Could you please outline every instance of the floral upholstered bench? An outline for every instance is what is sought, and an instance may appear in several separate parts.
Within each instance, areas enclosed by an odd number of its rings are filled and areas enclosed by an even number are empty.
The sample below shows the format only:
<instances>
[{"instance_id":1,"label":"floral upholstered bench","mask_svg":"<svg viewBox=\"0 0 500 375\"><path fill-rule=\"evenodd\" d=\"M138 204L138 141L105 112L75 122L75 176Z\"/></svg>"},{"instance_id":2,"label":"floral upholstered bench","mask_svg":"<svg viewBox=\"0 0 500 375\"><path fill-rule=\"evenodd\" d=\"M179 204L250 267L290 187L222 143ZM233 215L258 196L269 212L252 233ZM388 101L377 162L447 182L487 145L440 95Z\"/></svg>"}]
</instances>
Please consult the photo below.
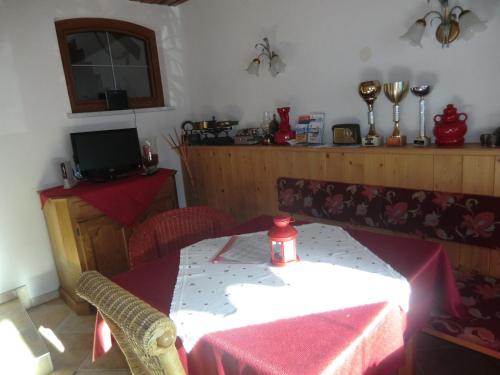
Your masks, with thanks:
<instances>
[{"instance_id":1,"label":"floral upholstered bench","mask_svg":"<svg viewBox=\"0 0 500 375\"><path fill-rule=\"evenodd\" d=\"M279 210L286 212L358 225L415 235L422 238L433 238L500 250L500 197L473 195L345 183L332 181L322 181L282 177L278 179ZM462 319L455 319L445 315L435 314L424 331L430 334L500 359L500 280L478 274L456 271L457 284L468 314Z\"/></svg>"},{"instance_id":2,"label":"floral upholstered bench","mask_svg":"<svg viewBox=\"0 0 500 375\"><path fill-rule=\"evenodd\" d=\"M487 196L398 188L325 181L299 179L282 177L278 179L279 207L281 211L343 222L410 234L423 238L434 238L500 250L500 197Z\"/></svg>"},{"instance_id":3,"label":"floral upholstered bench","mask_svg":"<svg viewBox=\"0 0 500 375\"><path fill-rule=\"evenodd\" d=\"M459 291L467 314L459 319L437 312L433 313L424 332L471 349L491 356L500 359L500 280L495 278L476 273L456 271L455 274Z\"/></svg>"}]
</instances>

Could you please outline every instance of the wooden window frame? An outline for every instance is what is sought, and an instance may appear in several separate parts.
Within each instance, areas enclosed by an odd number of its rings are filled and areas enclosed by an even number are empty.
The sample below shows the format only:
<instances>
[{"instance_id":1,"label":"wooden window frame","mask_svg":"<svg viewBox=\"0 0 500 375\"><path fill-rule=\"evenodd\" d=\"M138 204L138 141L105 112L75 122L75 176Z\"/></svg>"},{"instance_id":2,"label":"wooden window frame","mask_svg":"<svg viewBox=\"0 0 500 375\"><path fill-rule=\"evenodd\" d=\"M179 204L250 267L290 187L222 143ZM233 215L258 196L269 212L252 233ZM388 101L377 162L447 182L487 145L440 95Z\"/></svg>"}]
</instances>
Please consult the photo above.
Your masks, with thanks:
<instances>
[{"instance_id":1,"label":"wooden window frame","mask_svg":"<svg viewBox=\"0 0 500 375\"><path fill-rule=\"evenodd\" d=\"M95 31L119 33L135 37L145 42L149 69L149 75L151 91L152 96L137 98L129 98L128 101L129 108L164 107L164 101L155 32L145 27L130 22L112 19L100 18L74 18L56 21L55 25L58 41L71 107L73 113L103 111L107 110L105 100L101 99L95 100L82 100L78 98L76 91L76 86L72 71L69 48L66 39L67 35L80 32L91 32Z\"/></svg>"}]
</instances>

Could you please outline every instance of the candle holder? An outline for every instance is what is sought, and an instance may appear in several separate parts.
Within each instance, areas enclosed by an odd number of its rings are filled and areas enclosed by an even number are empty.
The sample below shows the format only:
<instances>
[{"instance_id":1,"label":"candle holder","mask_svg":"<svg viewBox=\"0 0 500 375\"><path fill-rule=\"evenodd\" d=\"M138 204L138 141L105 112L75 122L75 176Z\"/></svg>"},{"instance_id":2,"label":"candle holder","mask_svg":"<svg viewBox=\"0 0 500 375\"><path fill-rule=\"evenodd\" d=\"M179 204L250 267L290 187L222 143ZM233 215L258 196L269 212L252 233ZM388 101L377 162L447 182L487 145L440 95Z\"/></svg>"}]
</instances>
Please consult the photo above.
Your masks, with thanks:
<instances>
[{"instance_id":1,"label":"candle holder","mask_svg":"<svg viewBox=\"0 0 500 375\"><path fill-rule=\"evenodd\" d=\"M289 225L292 220L291 216L278 216L273 218L274 226L268 233L270 248L271 263L276 266L284 266L289 263L298 261L299 259L297 255L297 231L293 226Z\"/></svg>"}]
</instances>

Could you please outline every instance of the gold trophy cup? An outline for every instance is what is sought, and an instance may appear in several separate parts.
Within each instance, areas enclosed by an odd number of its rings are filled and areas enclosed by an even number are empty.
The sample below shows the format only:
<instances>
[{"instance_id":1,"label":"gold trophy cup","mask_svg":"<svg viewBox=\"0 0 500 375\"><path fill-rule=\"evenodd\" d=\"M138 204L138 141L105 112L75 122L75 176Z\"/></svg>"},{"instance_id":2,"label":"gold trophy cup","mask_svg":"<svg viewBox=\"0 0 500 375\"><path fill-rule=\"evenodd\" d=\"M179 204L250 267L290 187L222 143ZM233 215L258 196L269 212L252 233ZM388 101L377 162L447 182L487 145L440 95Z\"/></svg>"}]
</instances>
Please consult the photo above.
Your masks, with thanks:
<instances>
[{"instance_id":1,"label":"gold trophy cup","mask_svg":"<svg viewBox=\"0 0 500 375\"><path fill-rule=\"evenodd\" d=\"M393 104L393 115L394 127L392 135L387 139L387 146L404 146L406 143L406 136L401 135L399 126L400 120L400 108L399 104L406 96L409 90L409 81L397 81L384 84L384 92L386 96Z\"/></svg>"},{"instance_id":2,"label":"gold trophy cup","mask_svg":"<svg viewBox=\"0 0 500 375\"><path fill-rule=\"evenodd\" d=\"M366 137L363 138L362 141L363 146L379 146L383 144L383 138L378 135L375 130L375 126L373 106L375 101L379 94L381 90L381 86L379 81L375 80L371 81L366 81L359 84L358 90L359 94L368 105L368 115L369 131Z\"/></svg>"}]
</instances>

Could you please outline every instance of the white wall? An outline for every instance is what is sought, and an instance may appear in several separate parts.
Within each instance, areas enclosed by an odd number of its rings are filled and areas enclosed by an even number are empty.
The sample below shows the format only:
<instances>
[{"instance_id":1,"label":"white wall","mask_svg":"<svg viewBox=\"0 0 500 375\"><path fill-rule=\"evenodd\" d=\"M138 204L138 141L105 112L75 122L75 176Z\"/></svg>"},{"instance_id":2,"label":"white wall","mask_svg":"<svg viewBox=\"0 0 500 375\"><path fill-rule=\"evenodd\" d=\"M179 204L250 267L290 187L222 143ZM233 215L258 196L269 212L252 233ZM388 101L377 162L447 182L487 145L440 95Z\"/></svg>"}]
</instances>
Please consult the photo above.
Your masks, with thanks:
<instances>
[{"instance_id":1,"label":"white wall","mask_svg":"<svg viewBox=\"0 0 500 375\"><path fill-rule=\"evenodd\" d=\"M133 116L116 116L79 119L69 119L66 115L70 108L53 22L58 19L86 16L125 19L156 30L166 96L177 109L173 111L139 114L137 120L141 137L167 132L186 119L204 119L213 115L241 120L243 127L261 121L262 112L287 104L292 105L292 119L299 113L322 111L327 112L328 124L350 121L360 121L366 133L365 106L356 91L358 81L370 79L390 80L408 79L413 83L429 82L436 86L429 98L430 113L438 113L449 101L458 104L460 110L470 113L469 140L476 141L479 133L500 126L500 110L497 104L500 84L500 50L498 42L500 27L499 1L490 0L463 0L463 5L468 5L490 24L488 30L468 43L458 42L442 51L428 30L423 49L411 47L397 38L418 17L427 9L427 1L296 0L191 0L177 8L155 6L120 0L0 0L0 158L2 177L0 188L0 293L27 284L32 297L57 290L58 283L44 221L36 190L61 183L53 159L70 156L68 132L132 125ZM287 64L287 71L273 80L265 70L258 79L244 71L254 54L253 45L264 35L269 36ZM402 104L402 128L410 137L417 132L417 99L409 96ZM376 104L377 128L386 136L392 130L391 107L383 95ZM179 169L178 159L160 139L160 161L163 166ZM183 199L182 187L178 186L182 205ZM324 134L331 140L329 127Z\"/></svg>"},{"instance_id":2,"label":"white wall","mask_svg":"<svg viewBox=\"0 0 500 375\"><path fill-rule=\"evenodd\" d=\"M0 0L0 158L2 179L0 185L0 293L26 284L33 298L58 289L58 281L37 190L61 184L54 161L57 157L70 158L70 147L68 133L73 131L101 129L112 127L128 127L133 125L133 115L109 116L78 119L69 119L66 114L71 111L55 33L54 20L83 16L116 18L138 23L156 31L165 95L177 109L170 111L143 113L136 115L140 138L170 132L173 127L179 127L191 105L186 95L186 86L180 29L179 9L142 4L121 0ZM160 138L160 165L179 170L178 159ZM182 188L180 184L180 195L183 200Z\"/></svg>"},{"instance_id":3,"label":"white wall","mask_svg":"<svg viewBox=\"0 0 500 375\"><path fill-rule=\"evenodd\" d=\"M468 141L478 142L480 133L500 126L500 108L498 101L500 82L500 2L496 0L460 0L461 5L472 8L481 18L488 21L488 29L468 42L460 41L443 50L433 36L435 28L428 28L423 41L424 48L415 48L398 38L412 23L429 9L426 1L376 0L191 0L181 7L183 23L186 27L186 40L188 69L191 85L191 97L196 119L205 119L213 114L242 120L242 127L261 121L262 112L284 104L291 104L293 120L298 114L313 111L327 112L328 126L324 134L331 140L331 124L349 121L361 122L363 135L367 132L366 106L357 93L357 86L360 81L377 78L383 82L404 79L414 84L430 83L435 87L429 98L428 129L432 127L431 114L441 113L446 103L453 103L469 115ZM250 76L244 71L255 54L254 45L264 35L268 35L287 65L286 72L274 79L261 68L261 77ZM418 131L418 99L409 94L402 104L402 129L412 140ZM382 93L375 105L377 128L385 137L392 132L392 110L391 105ZM431 5L436 8L437 0L432 0Z\"/></svg>"}]
</instances>

